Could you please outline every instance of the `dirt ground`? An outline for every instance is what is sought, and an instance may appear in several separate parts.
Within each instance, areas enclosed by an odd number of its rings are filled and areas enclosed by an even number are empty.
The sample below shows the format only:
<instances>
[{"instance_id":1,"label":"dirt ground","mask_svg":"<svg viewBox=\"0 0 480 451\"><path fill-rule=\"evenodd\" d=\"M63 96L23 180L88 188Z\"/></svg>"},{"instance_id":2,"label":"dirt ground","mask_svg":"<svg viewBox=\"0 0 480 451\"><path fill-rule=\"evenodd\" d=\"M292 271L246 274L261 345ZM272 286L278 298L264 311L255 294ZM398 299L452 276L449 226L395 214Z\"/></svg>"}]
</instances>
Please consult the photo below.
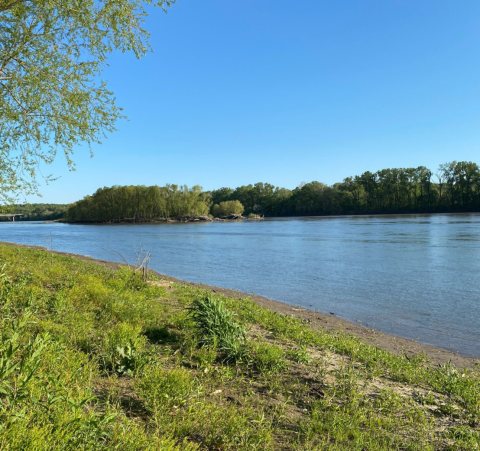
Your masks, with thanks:
<instances>
[{"instance_id":1,"label":"dirt ground","mask_svg":"<svg viewBox=\"0 0 480 451\"><path fill-rule=\"evenodd\" d=\"M187 282L149 270L149 272L160 278L177 283L184 284L206 289L235 299L250 298L261 306L282 314L294 316L308 321L312 328L322 328L328 330L342 330L352 334L369 343L396 354L404 353L408 356L423 353L428 357L433 364L443 364L450 361L459 368L467 368L471 369L480 365L480 360L461 355L447 350L408 339L392 335L357 325L335 315L317 312L259 296L203 284ZM115 269L124 264L95 259L90 257L71 253L53 251L54 253L93 262ZM1 244L48 251L43 247L22 245L0 241Z\"/></svg>"}]
</instances>

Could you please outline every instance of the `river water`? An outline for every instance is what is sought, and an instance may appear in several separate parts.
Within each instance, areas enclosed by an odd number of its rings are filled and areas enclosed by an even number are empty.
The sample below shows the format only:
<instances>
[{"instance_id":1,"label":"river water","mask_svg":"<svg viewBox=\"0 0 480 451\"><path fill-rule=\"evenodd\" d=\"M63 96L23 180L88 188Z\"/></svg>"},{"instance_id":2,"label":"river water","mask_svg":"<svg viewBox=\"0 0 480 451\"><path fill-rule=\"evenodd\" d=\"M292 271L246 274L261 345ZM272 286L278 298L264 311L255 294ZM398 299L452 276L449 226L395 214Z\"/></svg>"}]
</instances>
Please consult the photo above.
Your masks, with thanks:
<instances>
[{"instance_id":1,"label":"river water","mask_svg":"<svg viewBox=\"0 0 480 451\"><path fill-rule=\"evenodd\" d=\"M56 250L88 255L97 258L121 261L118 252L131 262L135 261L135 248L142 246L151 252L150 268L184 280L209 284L257 294L296 305L337 315L373 328L480 358L480 214L411 215L281 218L254 221L145 225L74 225L50 223L16 222L0 222L0 240L32 245L51 246Z\"/></svg>"}]
</instances>

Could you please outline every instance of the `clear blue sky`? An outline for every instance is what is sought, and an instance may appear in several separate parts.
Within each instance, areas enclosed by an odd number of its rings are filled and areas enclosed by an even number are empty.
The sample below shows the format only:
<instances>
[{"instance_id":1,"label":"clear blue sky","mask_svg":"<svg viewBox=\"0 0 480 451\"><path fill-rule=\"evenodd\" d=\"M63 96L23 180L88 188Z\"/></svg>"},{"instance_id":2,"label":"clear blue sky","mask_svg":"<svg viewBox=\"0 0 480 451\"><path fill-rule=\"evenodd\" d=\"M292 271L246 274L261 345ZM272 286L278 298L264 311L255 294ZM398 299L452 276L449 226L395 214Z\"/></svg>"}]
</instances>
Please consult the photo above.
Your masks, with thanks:
<instances>
[{"instance_id":1,"label":"clear blue sky","mask_svg":"<svg viewBox=\"0 0 480 451\"><path fill-rule=\"evenodd\" d=\"M199 184L206 189L237 186L262 181L289 188L314 180L332 184L348 176L390 167L413 167L424 165L435 171L439 164L454 160L480 161L480 2L475 0L309 0L299 3L281 0L178 0L166 16L156 7L146 21L154 51L139 61L130 55L114 54L104 77L130 120L118 122L118 131L94 149L95 157L90 160L86 147L76 150L77 172L68 172L62 157L42 172L61 176L60 180L41 188L44 198L29 197L30 202L72 202L104 186L132 184Z\"/></svg>"}]
</instances>

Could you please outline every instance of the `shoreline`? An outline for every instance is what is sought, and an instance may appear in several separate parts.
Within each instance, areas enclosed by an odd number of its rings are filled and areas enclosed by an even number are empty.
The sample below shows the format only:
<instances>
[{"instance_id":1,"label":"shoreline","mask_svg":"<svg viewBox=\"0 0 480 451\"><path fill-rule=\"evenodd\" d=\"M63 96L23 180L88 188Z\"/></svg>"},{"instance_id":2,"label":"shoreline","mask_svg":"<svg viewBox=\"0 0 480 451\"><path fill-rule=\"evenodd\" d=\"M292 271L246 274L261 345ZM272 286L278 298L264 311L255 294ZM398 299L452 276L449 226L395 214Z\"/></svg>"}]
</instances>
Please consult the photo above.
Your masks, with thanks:
<instances>
[{"instance_id":1,"label":"shoreline","mask_svg":"<svg viewBox=\"0 0 480 451\"><path fill-rule=\"evenodd\" d=\"M160 219L145 221L135 221L123 220L118 222L112 221L104 221L100 222L90 221L77 221L73 222L63 221L51 221L54 222L59 222L72 225L131 225L178 224L200 223L211 222L232 222L246 220L293 219L326 218L365 217L382 217L405 216L426 216L449 215L461 215L480 214L480 211L438 211L434 212L395 212L385 213L365 212L355 213L333 214L318 215L298 216L277 216L255 217L219 218L214 218L208 219L198 218L183 220L185 219Z\"/></svg>"},{"instance_id":2,"label":"shoreline","mask_svg":"<svg viewBox=\"0 0 480 451\"><path fill-rule=\"evenodd\" d=\"M53 220L33 219L19 219L14 222L20 223L25 222L54 223L73 225L153 225L176 224L204 223L213 222L233 222L246 220L251 221L278 219L298 219L327 218L332 219L350 217L360 218L365 217L383 217L406 216L427 216L450 215L480 215L480 211L437 211L433 212L411 212L367 213L369 212L353 213L316 215L300 216L278 216L252 217L244 216L236 218L207 218L201 217L189 219L160 219L141 221L126 220L116 221L75 221L71 222L67 221L63 218ZM10 223L13 221L4 220L0 220L0 223Z\"/></svg>"},{"instance_id":3,"label":"shoreline","mask_svg":"<svg viewBox=\"0 0 480 451\"><path fill-rule=\"evenodd\" d=\"M125 218L120 220L98 221L68 221L65 217L61 220L50 222L56 222L70 224L76 224L85 225L89 224L96 225L123 225L127 224L140 225L144 224L149 225L155 224L186 223L225 222L230 222L242 220L258 220L265 219L262 217L250 217L232 214L233 215L222 217L199 216L197 217L186 217L170 218L142 219Z\"/></svg>"},{"instance_id":4,"label":"shoreline","mask_svg":"<svg viewBox=\"0 0 480 451\"><path fill-rule=\"evenodd\" d=\"M260 306L280 314L293 316L306 321L314 329L322 328L328 331L338 331L353 335L370 344L398 355L403 353L408 357L422 353L426 355L432 364L442 365L450 361L457 367L472 369L480 365L480 360L472 357L468 357L436 346L389 334L355 324L343 318L330 314L315 311L274 300L254 294L250 294L215 286L181 280L174 277L159 273L149 268L150 273L158 277L175 283L187 285L208 290L218 294L239 300L246 298L250 299ZM36 250L40 250L99 264L114 269L128 265L111 261L93 258L89 256L66 252L50 251L46 248L41 246L24 245L10 242L1 241L0 244L15 247Z\"/></svg>"}]
</instances>

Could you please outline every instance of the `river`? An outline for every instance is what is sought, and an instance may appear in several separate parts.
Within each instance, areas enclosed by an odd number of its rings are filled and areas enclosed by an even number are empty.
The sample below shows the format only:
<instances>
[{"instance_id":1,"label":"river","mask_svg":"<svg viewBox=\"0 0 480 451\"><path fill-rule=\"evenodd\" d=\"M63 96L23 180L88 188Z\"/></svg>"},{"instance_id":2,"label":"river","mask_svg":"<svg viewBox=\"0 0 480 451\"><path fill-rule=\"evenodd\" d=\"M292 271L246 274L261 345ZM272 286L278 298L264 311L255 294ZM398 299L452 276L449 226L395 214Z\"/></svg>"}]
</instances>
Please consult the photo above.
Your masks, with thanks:
<instances>
[{"instance_id":1,"label":"river","mask_svg":"<svg viewBox=\"0 0 480 451\"><path fill-rule=\"evenodd\" d=\"M257 294L291 304L334 314L379 330L480 358L480 214L439 214L435 215L398 215L286 218L279 218L254 221L144 225L73 225L53 223L15 222L0 222L0 241L52 247L56 250L88 255L97 258L121 261L120 254L133 263L135 259L134 247L142 246L151 252L150 268L187 281L204 283Z\"/></svg>"}]
</instances>

